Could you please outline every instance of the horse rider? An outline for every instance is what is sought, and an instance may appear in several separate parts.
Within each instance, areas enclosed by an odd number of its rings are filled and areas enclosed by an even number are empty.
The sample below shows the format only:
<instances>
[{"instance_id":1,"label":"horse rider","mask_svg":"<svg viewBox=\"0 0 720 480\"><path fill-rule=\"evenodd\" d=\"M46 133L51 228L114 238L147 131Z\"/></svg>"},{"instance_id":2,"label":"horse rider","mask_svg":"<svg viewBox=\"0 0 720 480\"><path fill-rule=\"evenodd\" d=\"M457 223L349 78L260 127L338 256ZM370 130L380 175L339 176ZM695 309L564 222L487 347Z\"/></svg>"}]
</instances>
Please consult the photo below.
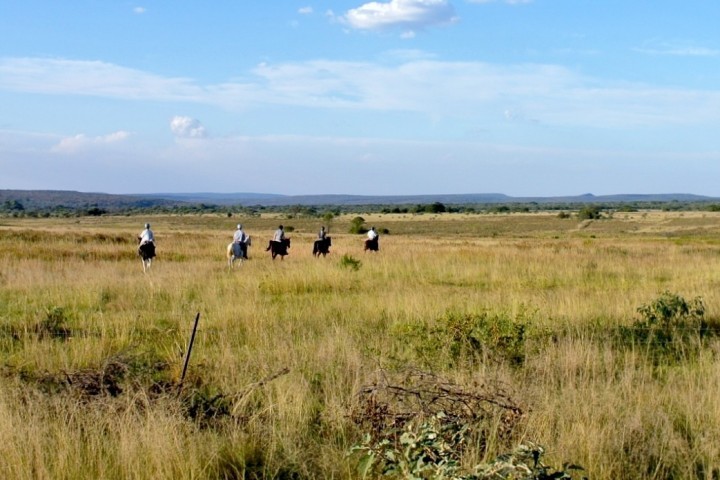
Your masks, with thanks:
<instances>
[{"instance_id":1,"label":"horse rider","mask_svg":"<svg viewBox=\"0 0 720 480\"><path fill-rule=\"evenodd\" d=\"M140 242L140 246L144 245L148 243L154 243L154 235L150 227L150 223L146 223L145 225L145 229L141 232L139 236Z\"/></svg>"},{"instance_id":2,"label":"horse rider","mask_svg":"<svg viewBox=\"0 0 720 480\"><path fill-rule=\"evenodd\" d=\"M247 236L243 230L242 224L238 224L236 230L233 235L233 255L237 258L243 258L247 259Z\"/></svg>"},{"instance_id":3,"label":"horse rider","mask_svg":"<svg viewBox=\"0 0 720 480\"><path fill-rule=\"evenodd\" d=\"M321 226L321 228L318 234L317 238L314 242L313 247L313 255L319 255L321 252L321 244L325 241L326 237L326 233L325 226Z\"/></svg>"},{"instance_id":4,"label":"horse rider","mask_svg":"<svg viewBox=\"0 0 720 480\"><path fill-rule=\"evenodd\" d=\"M272 241L278 242L282 242L285 238L283 225L279 225L278 229L275 231L273 236Z\"/></svg>"},{"instance_id":5,"label":"horse rider","mask_svg":"<svg viewBox=\"0 0 720 480\"><path fill-rule=\"evenodd\" d=\"M375 241L375 240L378 236L378 234L375 227L374 226L368 231L367 235L369 240L371 241Z\"/></svg>"},{"instance_id":6,"label":"horse rider","mask_svg":"<svg viewBox=\"0 0 720 480\"><path fill-rule=\"evenodd\" d=\"M139 234L138 238L139 242L138 253L142 258L144 273L150 266L153 258L156 256L155 251L154 236L149 223L145 223L145 229Z\"/></svg>"}]
</instances>

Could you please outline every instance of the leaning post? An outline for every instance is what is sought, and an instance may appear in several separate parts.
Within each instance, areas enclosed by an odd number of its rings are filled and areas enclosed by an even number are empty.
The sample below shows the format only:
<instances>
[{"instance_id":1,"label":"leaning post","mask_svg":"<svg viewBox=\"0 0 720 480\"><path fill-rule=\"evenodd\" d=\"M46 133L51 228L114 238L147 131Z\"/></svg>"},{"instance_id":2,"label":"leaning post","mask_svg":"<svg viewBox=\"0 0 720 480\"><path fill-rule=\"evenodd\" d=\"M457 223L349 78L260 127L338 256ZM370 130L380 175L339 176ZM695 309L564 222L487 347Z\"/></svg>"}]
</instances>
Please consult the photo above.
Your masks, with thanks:
<instances>
[{"instance_id":1,"label":"leaning post","mask_svg":"<svg viewBox=\"0 0 720 480\"><path fill-rule=\"evenodd\" d=\"M185 358L183 369L181 377L178 388L178 396L180 395L183 385L187 370L192 349L199 321L200 316L200 312L198 312L195 318L194 324L190 340Z\"/></svg>"}]
</instances>

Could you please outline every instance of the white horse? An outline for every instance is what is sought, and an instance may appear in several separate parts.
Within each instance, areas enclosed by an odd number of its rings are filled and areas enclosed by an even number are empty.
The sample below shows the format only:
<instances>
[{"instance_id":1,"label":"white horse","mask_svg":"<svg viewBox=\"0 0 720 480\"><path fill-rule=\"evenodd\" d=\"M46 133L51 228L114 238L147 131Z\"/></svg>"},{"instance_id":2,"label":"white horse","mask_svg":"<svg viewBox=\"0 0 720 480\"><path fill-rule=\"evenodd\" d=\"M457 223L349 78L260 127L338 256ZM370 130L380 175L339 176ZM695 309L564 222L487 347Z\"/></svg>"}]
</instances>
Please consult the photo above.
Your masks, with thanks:
<instances>
[{"instance_id":1,"label":"white horse","mask_svg":"<svg viewBox=\"0 0 720 480\"><path fill-rule=\"evenodd\" d=\"M239 260L242 264L243 259L248 259L247 253L247 249L251 244L251 240L250 236L247 236L245 241L243 250L244 254L240 256L236 256L234 252L234 241L227 245L227 254L226 252L227 259L227 263L230 268L233 268L235 260Z\"/></svg>"}]
</instances>

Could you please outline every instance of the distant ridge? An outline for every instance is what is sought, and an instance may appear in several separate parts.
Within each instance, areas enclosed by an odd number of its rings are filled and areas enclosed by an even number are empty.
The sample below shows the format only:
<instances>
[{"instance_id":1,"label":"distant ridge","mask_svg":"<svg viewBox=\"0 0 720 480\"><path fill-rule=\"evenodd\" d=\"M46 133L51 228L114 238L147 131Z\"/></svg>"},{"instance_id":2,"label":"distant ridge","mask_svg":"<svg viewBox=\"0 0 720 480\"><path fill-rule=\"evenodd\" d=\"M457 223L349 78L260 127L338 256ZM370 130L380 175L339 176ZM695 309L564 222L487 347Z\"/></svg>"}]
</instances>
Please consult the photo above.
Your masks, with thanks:
<instances>
[{"instance_id":1,"label":"distant ridge","mask_svg":"<svg viewBox=\"0 0 720 480\"><path fill-rule=\"evenodd\" d=\"M27 209L43 209L65 207L71 209L95 207L111 211L116 210L165 206L197 204L228 206L234 205L245 206L319 206L406 205L439 203L464 205L479 204L500 204L523 203L556 204L609 203L613 204L647 202L701 202L720 201L717 197L712 197L682 193L660 194L622 194L597 196L590 193L574 196L530 197L513 197L499 193L439 194L411 195L356 195L334 194L310 195L288 195L257 193L212 193L208 192L184 193L112 194L87 192L52 190L0 190L0 206L8 202L19 202Z\"/></svg>"},{"instance_id":2,"label":"distant ridge","mask_svg":"<svg viewBox=\"0 0 720 480\"><path fill-rule=\"evenodd\" d=\"M601 203L651 202L670 202L674 201L691 202L713 201L718 198L683 193L661 194L622 194L598 196L589 193L575 196L529 197L513 197L499 193L435 194L413 195L354 195L340 194L296 195L292 196L275 194L245 193L184 193L180 194L146 194L145 197L179 200L196 203L212 203L220 205L266 206L311 205L319 206L326 205L346 205L350 206L373 205L400 205L423 204L438 202L445 204L488 204L511 203Z\"/></svg>"}]
</instances>

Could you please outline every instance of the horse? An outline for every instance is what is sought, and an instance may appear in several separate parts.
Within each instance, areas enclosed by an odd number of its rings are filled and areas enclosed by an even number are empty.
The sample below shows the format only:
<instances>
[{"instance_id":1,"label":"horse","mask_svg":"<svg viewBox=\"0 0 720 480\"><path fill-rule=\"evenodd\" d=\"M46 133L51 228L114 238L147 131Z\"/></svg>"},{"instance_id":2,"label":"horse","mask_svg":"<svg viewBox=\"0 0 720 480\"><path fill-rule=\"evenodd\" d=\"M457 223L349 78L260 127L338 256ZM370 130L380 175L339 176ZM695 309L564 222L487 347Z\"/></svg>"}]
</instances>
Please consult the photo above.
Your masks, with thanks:
<instances>
[{"instance_id":1,"label":"horse","mask_svg":"<svg viewBox=\"0 0 720 480\"><path fill-rule=\"evenodd\" d=\"M240 243L231 242L227 247L227 262L229 267L233 268L235 259L239 259L241 263L245 260L249 259L247 254L249 245L251 247L251 240L250 236L247 236L245 242L238 242Z\"/></svg>"},{"instance_id":2,"label":"horse","mask_svg":"<svg viewBox=\"0 0 720 480\"><path fill-rule=\"evenodd\" d=\"M323 239L319 239L314 241L313 248L313 255L317 257L321 255L326 256L329 252L329 248L331 245L331 236L327 236Z\"/></svg>"},{"instance_id":3,"label":"horse","mask_svg":"<svg viewBox=\"0 0 720 480\"><path fill-rule=\"evenodd\" d=\"M270 240L266 251L270 251L272 259L274 260L276 256L280 255L282 260L284 260L284 256L289 254L287 250L290 248L290 238L286 238L279 242Z\"/></svg>"},{"instance_id":4,"label":"horse","mask_svg":"<svg viewBox=\"0 0 720 480\"><path fill-rule=\"evenodd\" d=\"M379 251L379 235L372 239L366 239L364 243L364 251Z\"/></svg>"},{"instance_id":5,"label":"horse","mask_svg":"<svg viewBox=\"0 0 720 480\"><path fill-rule=\"evenodd\" d=\"M156 257L155 251L155 247L154 242L150 241L151 242L141 243L138 248L138 255L141 257L143 269L143 272L145 272L150 268L152 263L152 258ZM142 241L138 236L138 242Z\"/></svg>"}]
</instances>

